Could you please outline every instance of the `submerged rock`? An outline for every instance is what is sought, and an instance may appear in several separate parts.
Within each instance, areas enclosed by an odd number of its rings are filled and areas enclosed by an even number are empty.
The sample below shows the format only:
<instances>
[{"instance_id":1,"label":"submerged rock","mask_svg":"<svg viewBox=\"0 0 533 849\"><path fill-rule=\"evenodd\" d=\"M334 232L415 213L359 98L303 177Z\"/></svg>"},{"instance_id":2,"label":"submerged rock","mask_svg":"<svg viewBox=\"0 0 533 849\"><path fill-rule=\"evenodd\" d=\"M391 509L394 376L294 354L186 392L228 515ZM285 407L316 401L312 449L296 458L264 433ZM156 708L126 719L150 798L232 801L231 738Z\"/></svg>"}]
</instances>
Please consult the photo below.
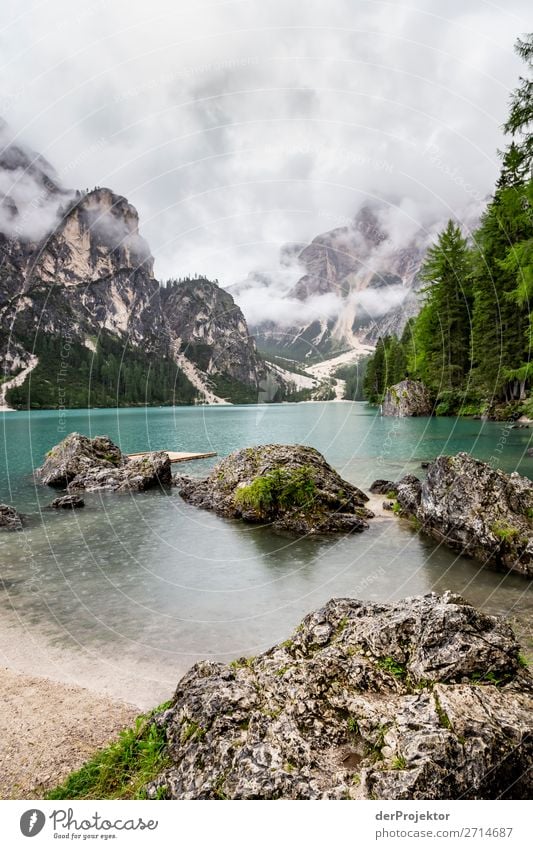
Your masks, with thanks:
<instances>
[{"instance_id":1,"label":"submerged rock","mask_svg":"<svg viewBox=\"0 0 533 849\"><path fill-rule=\"evenodd\" d=\"M374 516L364 505L369 499L361 490L341 478L318 451L306 446L273 444L238 450L220 462L206 479L177 477L176 482L181 496L191 504L229 518L241 518L247 522L270 523L277 529L304 535L314 534L358 532L368 527L366 519Z\"/></svg>"},{"instance_id":2,"label":"submerged rock","mask_svg":"<svg viewBox=\"0 0 533 849\"><path fill-rule=\"evenodd\" d=\"M71 494L59 497L53 500L49 506L56 509L77 509L85 506L85 500L79 495L69 495Z\"/></svg>"},{"instance_id":3,"label":"submerged rock","mask_svg":"<svg viewBox=\"0 0 533 849\"><path fill-rule=\"evenodd\" d=\"M43 466L36 471L37 478L44 484L60 488L68 488L70 492L77 490L88 490L142 491L160 485L169 485L172 481L170 458L166 452L158 452L148 453L139 458L129 459L107 436L87 437L77 433L71 433L64 440L48 452Z\"/></svg>"},{"instance_id":4,"label":"submerged rock","mask_svg":"<svg viewBox=\"0 0 533 849\"><path fill-rule=\"evenodd\" d=\"M519 647L510 628L501 620L478 611L459 596L449 593L413 598L389 604L375 604L349 599L335 599L305 618L291 638L255 658L242 658L228 666L210 662L197 663L179 683L171 706L154 720L165 730L171 766L147 786L148 797L183 799L368 799L464 799L529 798L533 788L533 775L529 767L533 753L533 680L520 664Z\"/></svg>"},{"instance_id":5,"label":"submerged rock","mask_svg":"<svg viewBox=\"0 0 533 849\"><path fill-rule=\"evenodd\" d=\"M422 382L406 379L388 388L382 404L382 414L388 416L408 417L429 416L433 413L433 404L428 390Z\"/></svg>"},{"instance_id":6,"label":"submerged rock","mask_svg":"<svg viewBox=\"0 0 533 849\"><path fill-rule=\"evenodd\" d=\"M410 474L397 484L398 500L402 515L415 516L420 524L420 529L462 553L475 557L485 565L511 570L529 577L533 576L533 482L515 473L509 474L497 470L465 453L460 453L454 456L441 456L429 464L426 480L422 482Z\"/></svg>"},{"instance_id":7,"label":"submerged rock","mask_svg":"<svg viewBox=\"0 0 533 849\"><path fill-rule=\"evenodd\" d=\"M4 504L0 504L0 530L21 530L23 527L24 521L22 516L16 509L9 505Z\"/></svg>"}]
</instances>

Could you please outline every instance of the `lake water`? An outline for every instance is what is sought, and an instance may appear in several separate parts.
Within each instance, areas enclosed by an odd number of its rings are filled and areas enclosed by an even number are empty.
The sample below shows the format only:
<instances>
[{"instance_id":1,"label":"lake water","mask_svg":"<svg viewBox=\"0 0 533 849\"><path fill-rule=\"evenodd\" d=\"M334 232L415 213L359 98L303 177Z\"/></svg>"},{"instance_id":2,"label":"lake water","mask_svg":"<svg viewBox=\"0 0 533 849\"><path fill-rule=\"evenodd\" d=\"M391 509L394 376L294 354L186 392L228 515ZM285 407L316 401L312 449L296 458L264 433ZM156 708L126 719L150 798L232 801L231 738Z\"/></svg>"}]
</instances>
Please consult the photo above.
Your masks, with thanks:
<instances>
[{"instance_id":1,"label":"lake water","mask_svg":"<svg viewBox=\"0 0 533 849\"><path fill-rule=\"evenodd\" d=\"M533 620L533 599L526 579L489 571L417 534L407 523L390 516L376 518L364 534L327 540L284 538L265 528L225 520L186 505L175 490L134 495L102 493L86 495L86 508L71 513L46 510L55 492L34 482L31 471L41 464L45 452L74 429L88 435L107 434L127 452L162 449L217 452L221 457L236 448L270 442L299 443L315 446L342 475L365 490L376 477L395 479L408 472L422 474L420 463L439 454L465 450L504 469L533 477L533 459L525 455L533 430L513 430L502 424L450 419L383 419L364 403L317 403L289 405L67 411L62 420L55 411L7 413L1 418L0 501L11 503L29 516L25 532L0 534L0 642L6 663L20 669L76 682L148 706L169 695L183 672L198 657L227 661L237 656L255 654L286 637L305 614L335 595L384 601L435 590L454 589L485 610L511 617L525 640ZM177 467L183 473L203 475L217 460L204 460Z\"/></svg>"}]
</instances>

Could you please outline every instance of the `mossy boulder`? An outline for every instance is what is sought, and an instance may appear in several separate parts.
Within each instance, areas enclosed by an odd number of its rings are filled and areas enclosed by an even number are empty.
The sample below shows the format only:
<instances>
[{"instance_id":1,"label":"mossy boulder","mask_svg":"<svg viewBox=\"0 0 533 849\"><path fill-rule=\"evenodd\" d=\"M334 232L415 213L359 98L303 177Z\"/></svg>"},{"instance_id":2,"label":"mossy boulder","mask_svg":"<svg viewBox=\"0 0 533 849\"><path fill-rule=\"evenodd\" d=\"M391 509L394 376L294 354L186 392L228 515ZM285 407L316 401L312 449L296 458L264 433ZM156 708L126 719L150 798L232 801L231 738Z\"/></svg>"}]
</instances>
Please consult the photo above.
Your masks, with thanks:
<instances>
[{"instance_id":1,"label":"mossy boulder","mask_svg":"<svg viewBox=\"0 0 533 849\"><path fill-rule=\"evenodd\" d=\"M276 529L303 535L358 532L368 527L366 520L374 515L365 507L368 497L355 486L341 478L316 449L307 446L273 444L238 450L220 462L206 479L196 479L182 476L175 478L181 496L191 504L229 518L239 518L248 522L272 524Z\"/></svg>"},{"instance_id":2,"label":"mossy boulder","mask_svg":"<svg viewBox=\"0 0 533 849\"><path fill-rule=\"evenodd\" d=\"M474 458L464 451L454 456L440 456L428 465L426 480L420 481L410 474L396 484L397 498L401 515L416 517L420 530L464 554L474 557L486 566L515 572L533 578L533 481L516 473L508 474Z\"/></svg>"},{"instance_id":3,"label":"mossy boulder","mask_svg":"<svg viewBox=\"0 0 533 849\"><path fill-rule=\"evenodd\" d=\"M433 413L433 404L428 390L422 382L406 379L388 388L382 403L382 414L388 416L406 417L429 416Z\"/></svg>"}]
</instances>

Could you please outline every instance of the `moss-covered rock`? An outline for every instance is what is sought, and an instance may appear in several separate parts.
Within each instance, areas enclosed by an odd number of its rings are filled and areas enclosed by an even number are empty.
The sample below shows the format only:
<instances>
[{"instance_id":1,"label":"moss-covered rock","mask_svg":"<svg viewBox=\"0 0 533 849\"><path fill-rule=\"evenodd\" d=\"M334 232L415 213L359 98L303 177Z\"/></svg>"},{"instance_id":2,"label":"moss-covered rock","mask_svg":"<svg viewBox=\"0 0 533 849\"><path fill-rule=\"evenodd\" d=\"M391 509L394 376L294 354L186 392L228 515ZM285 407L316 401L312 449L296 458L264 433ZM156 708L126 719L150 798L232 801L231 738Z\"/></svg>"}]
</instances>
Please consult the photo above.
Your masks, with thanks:
<instances>
[{"instance_id":1,"label":"moss-covered rock","mask_svg":"<svg viewBox=\"0 0 533 849\"><path fill-rule=\"evenodd\" d=\"M407 379L388 388L383 400L382 409L382 414L388 416L407 417L428 416L432 414L433 410L433 404L428 390L422 382Z\"/></svg>"},{"instance_id":2,"label":"moss-covered rock","mask_svg":"<svg viewBox=\"0 0 533 849\"><path fill-rule=\"evenodd\" d=\"M517 473L508 474L462 452L454 456L440 456L428 465L426 481L419 481L410 474L396 484L397 498L402 516L416 516L420 530L464 554L475 557L484 565L516 572L528 577L533 577L533 482Z\"/></svg>"},{"instance_id":3,"label":"moss-covered rock","mask_svg":"<svg viewBox=\"0 0 533 849\"><path fill-rule=\"evenodd\" d=\"M341 478L318 451L306 446L273 444L238 450L220 462L208 477L201 480L182 476L176 479L180 494L187 501L203 509L211 510L227 518L240 518L249 522L272 524L275 528L303 535L361 531L368 527L366 520L374 515L364 506L369 499L361 490Z\"/></svg>"}]
</instances>

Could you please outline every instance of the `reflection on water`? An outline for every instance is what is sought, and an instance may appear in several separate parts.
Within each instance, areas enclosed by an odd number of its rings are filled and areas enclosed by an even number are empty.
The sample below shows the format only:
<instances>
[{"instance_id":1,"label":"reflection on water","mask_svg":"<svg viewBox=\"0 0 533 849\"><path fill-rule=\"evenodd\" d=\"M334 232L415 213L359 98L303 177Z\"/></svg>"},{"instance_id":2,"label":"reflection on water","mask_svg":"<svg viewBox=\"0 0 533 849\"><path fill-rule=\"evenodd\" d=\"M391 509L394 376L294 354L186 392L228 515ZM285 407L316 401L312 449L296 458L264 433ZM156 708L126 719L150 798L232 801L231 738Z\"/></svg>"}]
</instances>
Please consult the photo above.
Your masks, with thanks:
<instances>
[{"instance_id":1,"label":"reflection on water","mask_svg":"<svg viewBox=\"0 0 533 849\"><path fill-rule=\"evenodd\" d=\"M90 675L99 677L104 689L136 695L147 703L168 692L179 673L200 656L224 660L243 654L254 654L285 637L303 615L333 596L353 596L382 601L435 590L452 589L489 611L518 618L521 629L533 620L531 594L526 580L480 569L478 565L418 536L408 524L391 517L376 519L365 534L331 540L291 539L274 534L270 529L226 521L183 503L176 491L135 495L89 494L85 509L68 514L45 509L54 494L34 483L30 472L59 438L55 413L6 415L4 426L4 473L0 497L28 511L28 528L23 533L0 536L0 610L15 637L22 626L42 640L51 654L57 650L79 658L79 669L91 657ZM272 441L301 442L316 446L345 477L365 488L376 477L396 478L407 471L421 473L420 462L439 453L469 450L487 460L501 444L502 426L469 421L379 419L362 404L310 404L293 406L70 412L68 430L109 434L127 451L157 448L218 451L221 455L243 445ZM527 472L533 461L524 457L530 432L506 430L499 466ZM202 474L210 464L207 460L187 467L188 473Z\"/></svg>"}]
</instances>

